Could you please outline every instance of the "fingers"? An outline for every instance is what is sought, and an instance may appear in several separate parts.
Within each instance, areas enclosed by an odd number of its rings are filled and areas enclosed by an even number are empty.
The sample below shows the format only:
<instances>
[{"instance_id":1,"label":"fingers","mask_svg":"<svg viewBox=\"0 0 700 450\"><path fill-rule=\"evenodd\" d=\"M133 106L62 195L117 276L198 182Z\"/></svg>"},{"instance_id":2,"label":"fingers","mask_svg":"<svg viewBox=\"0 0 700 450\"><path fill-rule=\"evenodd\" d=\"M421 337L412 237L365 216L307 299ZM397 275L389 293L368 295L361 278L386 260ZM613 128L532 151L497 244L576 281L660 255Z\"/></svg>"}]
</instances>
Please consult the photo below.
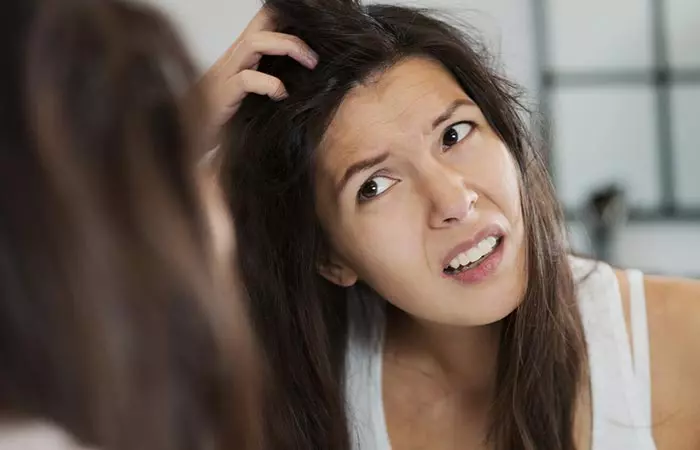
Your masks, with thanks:
<instances>
[{"instance_id":1,"label":"fingers","mask_svg":"<svg viewBox=\"0 0 700 450\"><path fill-rule=\"evenodd\" d=\"M274 17L271 11L268 7L262 7L256 14L246 27L242 34L244 35L261 31L270 31L274 30L276 26L275 22Z\"/></svg>"},{"instance_id":2,"label":"fingers","mask_svg":"<svg viewBox=\"0 0 700 450\"><path fill-rule=\"evenodd\" d=\"M245 55L241 56L240 47L240 43L248 36L252 36L260 32L271 31L275 30L275 23L270 8L262 7L251 20L241 34L221 56L217 60L207 73L217 76L222 73L224 75L228 74L232 75L241 70L250 67L241 67L240 61L250 59L250 54L247 59Z\"/></svg>"},{"instance_id":3,"label":"fingers","mask_svg":"<svg viewBox=\"0 0 700 450\"><path fill-rule=\"evenodd\" d=\"M215 88L208 87L208 95L211 113L208 126L211 130L209 140L214 147L220 128L235 114L244 98L250 93L267 96L276 101L286 99L288 94L282 81L270 75L252 70L243 70Z\"/></svg>"},{"instance_id":4,"label":"fingers","mask_svg":"<svg viewBox=\"0 0 700 450\"><path fill-rule=\"evenodd\" d=\"M216 127L223 125L235 111L245 97L250 93L267 96L274 100L281 100L287 97L288 94L281 80L270 75L252 70L244 70L235 75L219 88L215 94L215 101L219 106L214 105L214 110L217 111L215 122Z\"/></svg>"},{"instance_id":5,"label":"fingers","mask_svg":"<svg viewBox=\"0 0 700 450\"><path fill-rule=\"evenodd\" d=\"M258 63L262 55L288 56L294 59L301 64L310 69L314 69L318 62L318 55L305 43L298 37L286 34L274 32L259 32L243 39L240 41L236 50L240 52L241 64L241 69L251 68Z\"/></svg>"},{"instance_id":6,"label":"fingers","mask_svg":"<svg viewBox=\"0 0 700 450\"><path fill-rule=\"evenodd\" d=\"M211 130L217 130L235 114L243 98L250 93L267 96L274 100L281 100L288 96L286 89L280 80L272 76L257 71L262 56L267 55L290 57L310 70L318 65L318 55L298 37L274 31L276 26L274 18L269 8L263 8L253 18L243 33L215 63L201 79L211 110ZM214 131L211 135L216 135L219 131Z\"/></svg>"},{"instance_id":7,"label":"fingers","mask_svg":"<svg viewBox=\"0 0 700 450\"><path fill-rule=\"evenodd\" d=\"M263 55L289 56L310 70L314 69L318 63L318 55L305 43L298 37L282 33L265 31L241 37L214 65L209 72L214 75L225 79L234 76L242 70L255 69Z\"/></svg>"},{"instance_id":8,"label":"fingers","mask_svg":"<svg viewBox=\"0 0 700 450\"><path fill-rule=\"evenodd\" d=\"M238 91L233 94L238 97L237 101L241 101L244 96L250 93L267 96L274 100L281 100L289 96L282 81L277 78L270 75L252 70L244 70L235 76L231 81L231 85L235 86L234 89Z\"/></svg>"}]
</instances>

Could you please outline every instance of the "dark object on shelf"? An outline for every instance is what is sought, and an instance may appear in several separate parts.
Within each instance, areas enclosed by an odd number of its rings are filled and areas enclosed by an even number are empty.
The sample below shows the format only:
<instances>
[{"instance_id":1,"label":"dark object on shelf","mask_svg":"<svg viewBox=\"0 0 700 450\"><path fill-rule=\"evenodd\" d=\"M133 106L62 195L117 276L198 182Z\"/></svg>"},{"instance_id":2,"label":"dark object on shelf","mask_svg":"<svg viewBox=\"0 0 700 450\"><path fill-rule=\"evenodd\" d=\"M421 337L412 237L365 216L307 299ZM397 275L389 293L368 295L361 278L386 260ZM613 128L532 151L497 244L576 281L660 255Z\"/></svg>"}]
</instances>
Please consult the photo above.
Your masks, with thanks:
<instances>
[{"instance_id":1,"label":"dark object on shelf","mask_svg":"<svg viewBox=\"0 0 700 450\"><path fill-rule=\"evenodd\" d=\"M586 204L584 214L584 222L591 240L593 254L596 258L604 261L613 262L612 247L616 232L626 223L628 211L624 190L614 184L592 192Z\"/></svg>"}]
</instances>

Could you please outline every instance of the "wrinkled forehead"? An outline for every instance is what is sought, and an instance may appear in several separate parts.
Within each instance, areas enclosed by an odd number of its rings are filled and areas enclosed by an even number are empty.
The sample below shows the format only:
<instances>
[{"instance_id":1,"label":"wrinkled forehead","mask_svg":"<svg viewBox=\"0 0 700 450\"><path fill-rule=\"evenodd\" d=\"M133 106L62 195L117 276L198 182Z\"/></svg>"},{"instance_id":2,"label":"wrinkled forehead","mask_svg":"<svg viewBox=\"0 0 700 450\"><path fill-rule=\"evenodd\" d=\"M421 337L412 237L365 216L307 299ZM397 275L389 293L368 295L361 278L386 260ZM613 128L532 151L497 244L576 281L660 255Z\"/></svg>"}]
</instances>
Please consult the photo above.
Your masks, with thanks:
<instances>
[{"instance_id":1,"label":"wrinkled forehead","mask_svg":"<svg viewBox=\"0 0 700 450\"><path fill-rule=\"evenodd\" d=\"M321 142L317 156L317 172L320 177L333 179L343 169L359 159L390 150L395 145L405 144L407 139L420 139L432 133L432 122L456 99L468 99L467 95L448 71L439 63L426 58L412 57L401 61L352 89L342 101Z\"/></svg>"}]
</instances>

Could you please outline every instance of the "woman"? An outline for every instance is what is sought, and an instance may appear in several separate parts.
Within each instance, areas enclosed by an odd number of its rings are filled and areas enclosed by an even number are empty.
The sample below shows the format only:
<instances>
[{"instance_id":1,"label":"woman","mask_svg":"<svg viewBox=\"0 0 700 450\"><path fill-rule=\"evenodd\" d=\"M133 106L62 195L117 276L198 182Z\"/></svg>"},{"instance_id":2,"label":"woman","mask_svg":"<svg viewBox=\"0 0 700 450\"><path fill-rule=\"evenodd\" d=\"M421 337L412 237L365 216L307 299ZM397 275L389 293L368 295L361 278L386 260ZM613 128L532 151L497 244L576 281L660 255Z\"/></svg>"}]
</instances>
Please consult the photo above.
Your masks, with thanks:
<instances>
[{"instance_id":1,"label":"woman","mask_svg":"<svg viewBox=\"0 0 700 450\"><path fill-rule=\"evenodd\" d=\"M211 167L198 167L201 129L197 94L190 105L182 104L182 96L193 84L193 70L170 26L150 9L117 1L94 0L46 1L16 0L2 6L0 48L6 75L0 87L0 356L0 449L55 449L80 448L161 450L255 448L257 383L250 334L230 284L231 229L222 199L212 187Z\"/></svg>"},{"instance_id":2,"label":"woman","mask_svg":"<svg viewBox=\"0 0 700 450\"><path fill-rule=\"evenodd\" d=\"M220 123L236 112L227 129L225 184L236 223L239 260L259 335L274 373L276 387L267 409L269 444L288 448L429 449L478 448L513 449L688 449L700 447L700 391L694 383L700 373L700 336L695 332L700 314L700 286L697 282L652 278L569 257L561 231L564 223L540 153L528 135L514 86L493 71L477 45L459 31L421 11L395 6L363 5L351 0L272 0L205 78Z\"/></svg>"}]
</instances>

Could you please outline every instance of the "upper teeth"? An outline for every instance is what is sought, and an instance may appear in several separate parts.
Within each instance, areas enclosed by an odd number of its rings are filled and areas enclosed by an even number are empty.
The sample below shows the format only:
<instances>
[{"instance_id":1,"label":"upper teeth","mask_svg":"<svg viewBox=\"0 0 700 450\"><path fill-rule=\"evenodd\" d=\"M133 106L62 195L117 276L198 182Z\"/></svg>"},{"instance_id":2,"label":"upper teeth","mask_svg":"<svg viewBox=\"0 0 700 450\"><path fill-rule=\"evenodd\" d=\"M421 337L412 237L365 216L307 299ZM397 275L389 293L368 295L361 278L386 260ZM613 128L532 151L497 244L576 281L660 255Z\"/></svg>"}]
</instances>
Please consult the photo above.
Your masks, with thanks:
<instances>
[{"instance_id":1,"label":"upper teeth","mask_svg":"<svg viewBox=\"0 0 700 450\"><path fill-rule=\"evenodd\" d=\"M453 269L457 269L461 266L466 266L475 262L492 252L498 242L496 237L489 236L467 251L461 253L452 259L448 265Z\"/></svg>"}]
</instances>

